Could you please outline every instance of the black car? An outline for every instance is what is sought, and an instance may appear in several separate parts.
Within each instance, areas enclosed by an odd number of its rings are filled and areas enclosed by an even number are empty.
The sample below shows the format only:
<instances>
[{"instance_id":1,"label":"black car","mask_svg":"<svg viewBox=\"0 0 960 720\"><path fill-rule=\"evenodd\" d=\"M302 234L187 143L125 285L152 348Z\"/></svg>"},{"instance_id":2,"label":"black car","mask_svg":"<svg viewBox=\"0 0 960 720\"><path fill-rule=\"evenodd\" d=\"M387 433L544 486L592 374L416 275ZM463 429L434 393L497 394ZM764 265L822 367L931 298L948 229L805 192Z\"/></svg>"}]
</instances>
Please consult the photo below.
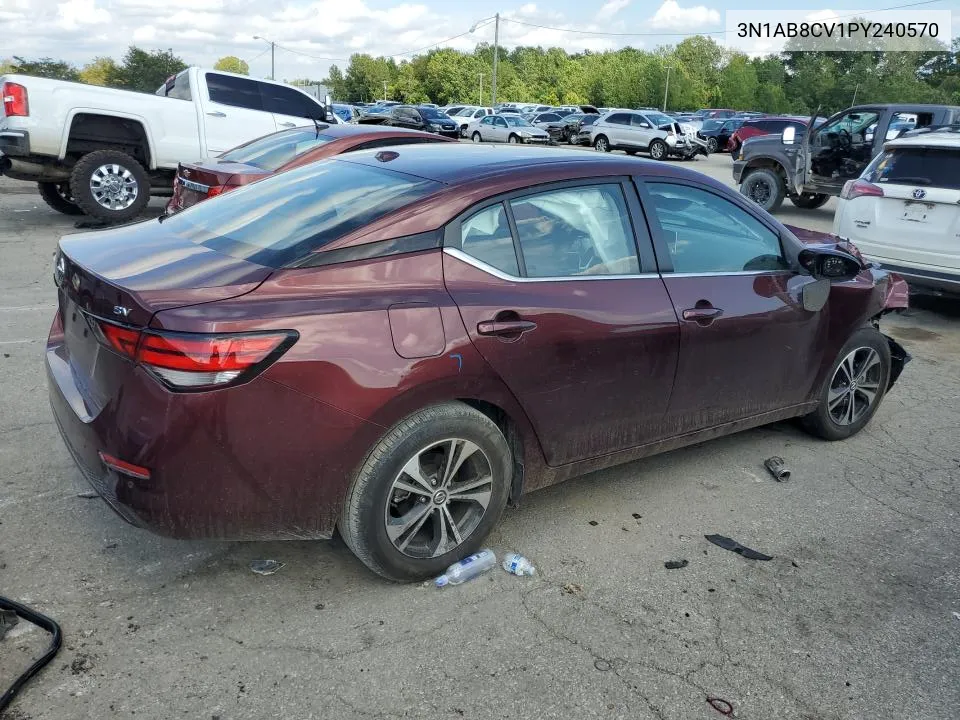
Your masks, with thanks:
<instances>
[{"instance_id":1,"label":"black car","mask_svg":"<svg viewBox=\"0 0 960 720\"><path fill-rule=\"evenodd\" d=\"M531 117L527 118L531 124L548 132L551 142L557 142L564 139L564 126L565 118L556 112L551 111L536 114Z\"/></svg>"},{"instance_id":2,"label":"black car","mask_svg":"<svg viewBox=\"0 0 960 720\"><path fill-rule=\"evenodd\" d=\"M392 108L389 116L383 124L410 129L431 132L453 138L459 138L460 130L458 123L437 108L418 106L400 105Z\"/></svg>"},{"instance_id":3,"label":"black car","mask_svg":"<svg viewBox=\"0 0 960 720\"><path fill-rule=\"evenodd\" d=\"M565 119L566 123L564 127L566 141L572 145L590 144L589 136L584 132L584 128L595 123L600 116L599 113L590 113L582 114L578 113Z\"/></svg>"},{"instance_id":4,"label":"black car","mask_svg":"<svg viewBox=\"0 0 960 720\"><path fill-rule=\"evenodd\" d=\"M731 136L748 118L732 118L727 120L721 119L709 119L704 121L702 126L697 133L698 137L706 141L708 145L708 152L714 153L725 149L728 142Z\"/></svg>"}]
</instances>

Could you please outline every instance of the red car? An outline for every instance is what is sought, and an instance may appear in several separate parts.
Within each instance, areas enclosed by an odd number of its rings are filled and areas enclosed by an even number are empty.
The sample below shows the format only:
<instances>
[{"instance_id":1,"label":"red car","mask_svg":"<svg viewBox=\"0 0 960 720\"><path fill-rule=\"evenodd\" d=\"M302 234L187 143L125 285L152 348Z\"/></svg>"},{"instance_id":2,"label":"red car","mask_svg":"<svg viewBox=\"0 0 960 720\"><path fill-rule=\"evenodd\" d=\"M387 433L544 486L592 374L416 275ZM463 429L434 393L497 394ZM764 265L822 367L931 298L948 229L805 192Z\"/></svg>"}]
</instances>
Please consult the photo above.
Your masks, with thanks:
<instances>
[{"instance_id":1,"label":"red car","mask_svg":"<svg viewBox=\"0 0 960 720\"><path fill-rule=\"evenodd\" d=\"M54 272L60 302L45 349L50 401L64 440L88 481L124 519L167 536L249 539L327 538L337 529L367 567L395 581L428 577L481 546L512 498L583 473L783 419L801 416L811 432L828 439L844 439L865 427L909 356L877 328L882 314L907 302L905 282L861 261L853 248L828 235L805 232L803 239L740 194L694 171L628 157L528 147L423 145L354 152L287 171L167 219L61 238Z\"/></svg>"},{"instance_id":2,"label":"red car","mask_svg":"<svg viewBox=\"0 0 960 720\"><path fill-rule=\"evenodd\" d=\"M791 117L764 117L745 121L730 137L725 148L735 156L744 142L751 137L768 134L778 134L788 127L795 127L798 134L802 136L806 129L808 123L807 119Z\"/></svg>"},{"instance_id":3,"label":"red car","mask_svg":"<svg viewBox=\"0 0 960 720\"><path fill-rule=\"evenodd\" d=\"M173 214L205 200L277 173L342 153L394 145L436 142L456 142L436 134L390 127L343 124L333 125L320 124L289 129L258 138L218 156L193 163L180 163L173 187L173 195L166 207L166 214Z\"/></svg>"}]
</instances>

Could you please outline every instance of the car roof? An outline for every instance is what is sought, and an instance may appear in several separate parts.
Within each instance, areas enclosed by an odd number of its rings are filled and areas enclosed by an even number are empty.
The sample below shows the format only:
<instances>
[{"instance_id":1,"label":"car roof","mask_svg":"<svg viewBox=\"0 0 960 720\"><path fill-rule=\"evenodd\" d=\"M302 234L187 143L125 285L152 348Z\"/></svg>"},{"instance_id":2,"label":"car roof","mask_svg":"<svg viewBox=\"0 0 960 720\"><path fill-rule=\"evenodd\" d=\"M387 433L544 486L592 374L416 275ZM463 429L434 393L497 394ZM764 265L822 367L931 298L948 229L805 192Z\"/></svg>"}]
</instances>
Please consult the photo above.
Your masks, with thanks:
<instances>
[{"instance_id":1,"label":"car roof","mask_svg":"<svg viewBox=\"0 0 960 720\"><path fill-rule=\"evenodd\" d=\"M446 143L429 144L409 145L350 153L349 157L339 156L337 160L387 169L449 185L456 185L476 180L482 176L487 179L524 172L534 176L545 164L559 169L565 165L571 170L571 177L584 177L593 172L600 176L646 174L653 170L655 174L696 180L709 185L715 182L698 173L664 163L644 160L625 155L573 152L560 148L482 144ZM384 160L383 150L389 150L389 159Z\"/></svg>"},{"instance_id":2,"label":"car roof","mask_svg":"<svg viewBox=\"0 0 960 720\"><path fill-rule=\"evenodd\" d=\"M885 149L908 147L939 148L956 150L960 148L960 133L953 131L947 131L941 132L934 131L920 135L909 137L900 138L888 141L884 145Z\"/></svg>"}]
</instances>

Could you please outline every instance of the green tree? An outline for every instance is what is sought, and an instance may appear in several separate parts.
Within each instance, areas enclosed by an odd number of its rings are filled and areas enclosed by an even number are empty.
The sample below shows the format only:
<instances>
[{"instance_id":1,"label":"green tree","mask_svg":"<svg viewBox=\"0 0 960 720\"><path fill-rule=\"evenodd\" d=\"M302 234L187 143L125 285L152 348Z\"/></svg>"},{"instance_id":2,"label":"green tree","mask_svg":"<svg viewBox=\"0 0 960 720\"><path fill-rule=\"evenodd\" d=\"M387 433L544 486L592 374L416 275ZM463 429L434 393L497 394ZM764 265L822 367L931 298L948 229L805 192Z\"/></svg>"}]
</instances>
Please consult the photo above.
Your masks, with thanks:
<instances>
[{"instance_id":1,"label":"green tree","mask_svg":"<svg viewBox=\"0 0 960 720\"><path fill-rule=\"evenodd\" d=\"M235 56L230 55L220 58L214 65L214 69L242 75L249 75L249 66L247 62Z\"/></svg>"},{"instance_id":2,"label":"green tree","mask_svg":"<svg viewBox=\"0 0 960 720\"><path fill-rule=\"evenodd\" d=\"M18 56L14 56L13 61L12 72L31 76L71 81L80 81L80 76L76 68L64 61L59 61L46 57L36 60L28 60Z\"/></svg>"},{"instance_id":3,"label":"green tree","mask_svg":"<svg viewBox=\"0 0 960 720\"><path fill-rule=\"evenodd\" d=\"M320 83L328 88L335 99L347 99L348 95L347 84L343 73L337 65L332 65L329 70L327 78Z\"/></svg>"},{"instance_id":4,"label":"green tree","mask_svg":"<svg viewBox=\"0 0 960 720\"><path fill-rule=\"evenodd\" d=\"M371 101L383 98L385 92L389 92L389 86L396 72L395 62L382 57L376 58L366 54L353 54L350 59L345 75L345 83L348 101Z\"/></svg>"},{"instance_id":5,"label":"green tree","mask_svg":"<svg viewBox=\"0 0 960 720\"><path fill-rule=\"evenodd\" d=\"M729 58L721 71L720 88L721 104L732 109L751 109L756 105L758 85L759 86L756 69L754 65L744 53L734 53Z\"/></svg>"},{"instance_id":6,"label":"green tree","mask_svg":"<svg viewBox=\"0 0 960 720\"><path fill-rule=\"evenodd\" d=\"M429 101L429 97L424 90L416 73L414 66L409 62L404 62L399 67L397 75L390 87L390 95L392 99L411 104L417 104Z\"/></svg>"},{"instance_id":7,"label":"green tree","mask_svg":"<svg viewBox=\"0 0 960 720\"><path fill-rule=\"evenodd\" d=\"M148 52L131 45L124 56L123 61L116 74L111 80L111 85L130 90L152 93L170 77L187 68L186 64L178 57L173 54L171 50Z\"/></svg>"},{"instance_id":8,"label":"green tree","mask_svg":"<svg viewBox=\"0 0 960 720\"><path fill-rule=\"evenodd\" d=\"M108 86L117 75L118 67L113 59L108 57L96 57L94 60L88 63L80 70L79 75L80 81L91 85L104 86Z\"/></svg>"}]
</instances>

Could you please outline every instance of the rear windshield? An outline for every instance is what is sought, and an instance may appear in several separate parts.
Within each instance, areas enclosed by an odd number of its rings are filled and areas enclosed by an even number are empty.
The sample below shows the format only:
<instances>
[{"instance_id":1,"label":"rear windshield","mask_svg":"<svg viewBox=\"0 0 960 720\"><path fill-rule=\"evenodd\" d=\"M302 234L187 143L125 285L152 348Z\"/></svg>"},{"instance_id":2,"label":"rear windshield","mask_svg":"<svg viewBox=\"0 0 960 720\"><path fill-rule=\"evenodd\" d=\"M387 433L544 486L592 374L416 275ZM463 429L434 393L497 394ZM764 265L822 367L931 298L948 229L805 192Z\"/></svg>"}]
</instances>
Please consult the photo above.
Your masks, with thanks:
<instances>
[{"instance_id":1,"label":"rear windshield","mask_svg":"<svg viewBox=\"0 0 960 720\"><path fill-rule=\"evenodd\" d=\"M928 186L937 188L960 189L960 150L937 148L893 148L881 154L870 164L863 176L868 182L881 184L887 183Z\"/></svg>"},{"instance_id":2,"label":"rear windshield","mask_svg":"<svg viewBox=\"0 0 960 720\"><path fill-rule=\"evenodd\" d=\"M282 267L300 259L326 244L438 190L442 186L438 183L382 168L329 159L279 174L194 206L165 220L164 226L180 237L232 256L270 267Z\"/></svg>"},{"instance_id":3,"label":"rear windshield","mask_svg":"<svg viewBox=\"0 0 960 720\"><path fill-rule=\"evenodd\" d=\"M333 137L321 134L312 126L273 134L251 142L222 154L219 159L223 161L248 164L270 172L275 171L288 162L308 151L332 141Z\"/></svg>"}]
</instances>

